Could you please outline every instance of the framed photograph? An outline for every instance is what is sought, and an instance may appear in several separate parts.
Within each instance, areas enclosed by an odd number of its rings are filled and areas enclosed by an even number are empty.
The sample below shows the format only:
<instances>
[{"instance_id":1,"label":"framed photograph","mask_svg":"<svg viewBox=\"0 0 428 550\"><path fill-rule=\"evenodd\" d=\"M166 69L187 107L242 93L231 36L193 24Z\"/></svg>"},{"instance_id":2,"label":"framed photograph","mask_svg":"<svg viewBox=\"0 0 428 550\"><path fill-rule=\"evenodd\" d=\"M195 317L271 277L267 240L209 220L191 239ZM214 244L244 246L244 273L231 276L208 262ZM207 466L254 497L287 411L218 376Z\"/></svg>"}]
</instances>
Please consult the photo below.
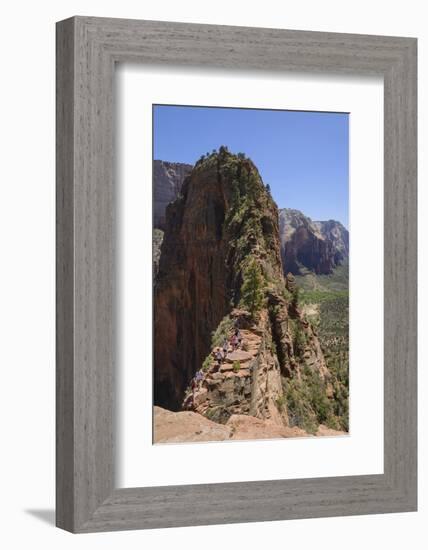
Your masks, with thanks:
<instances>
[{"instance_id":1,"label":"framed photograph","mask_svg":"<svg viewBox=\"0 0 428 550\"><path fill-rule=\"evenodd\" d=\"M57 23L57 526L74 533L410 511L417 509L416 234L416 38L407 38L80 17Z\"/></svg>"}]
</instances>

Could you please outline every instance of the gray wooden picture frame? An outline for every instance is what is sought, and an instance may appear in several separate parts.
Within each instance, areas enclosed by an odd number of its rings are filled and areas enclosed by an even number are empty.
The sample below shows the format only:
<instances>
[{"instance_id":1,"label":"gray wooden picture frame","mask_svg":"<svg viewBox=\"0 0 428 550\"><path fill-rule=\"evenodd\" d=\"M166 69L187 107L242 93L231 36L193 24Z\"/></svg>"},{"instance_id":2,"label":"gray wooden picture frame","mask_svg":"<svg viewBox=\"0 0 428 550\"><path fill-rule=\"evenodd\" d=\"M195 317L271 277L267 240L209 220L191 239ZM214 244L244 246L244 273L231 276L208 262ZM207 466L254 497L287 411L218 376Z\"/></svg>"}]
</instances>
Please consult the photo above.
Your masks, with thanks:
<instances>
[{"instance_id":1,"label":"gray wooden picture frame","mask_svg":"<svg viewBox=\"0 0 428 550\"><path fill-rule=\"evenodd\" d=\"M75 17L57 23L57 367L56 526L74 532L85 532L292 519L298 518L413 511L417 509L417 356L416 275L417 259L416 222L417 134L417 43L415 38L390 37L99 18ZM271 71L327 72L384 76L384 294L384 473L378 475L118 489L114 485L115 451L115 420L114 415L115 371L115 259L114 108L114 71L116 62Z\"/></svg>"}]
</instances>

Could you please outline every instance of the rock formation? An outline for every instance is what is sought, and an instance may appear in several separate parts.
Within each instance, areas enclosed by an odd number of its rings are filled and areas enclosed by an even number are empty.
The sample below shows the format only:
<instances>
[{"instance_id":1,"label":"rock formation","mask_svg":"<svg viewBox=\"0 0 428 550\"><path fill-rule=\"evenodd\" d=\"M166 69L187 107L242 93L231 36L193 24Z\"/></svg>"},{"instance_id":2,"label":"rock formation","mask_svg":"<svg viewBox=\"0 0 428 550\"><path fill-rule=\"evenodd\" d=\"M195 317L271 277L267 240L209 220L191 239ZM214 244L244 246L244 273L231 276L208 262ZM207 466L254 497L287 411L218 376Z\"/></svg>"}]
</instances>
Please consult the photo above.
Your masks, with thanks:
<instances>
[{"instance_id":1,"label":"rock formation","mask_svg":"<svg viewBox=\"0 0 428 550\"><path fill-rule=\"evenodd\" d=\"M214 345L203 365L200 379L189 385L183 401L183 408L195 411L217 422L226 423L233 415L246 415L270 421L281 426L290 426L290 421L284 395L284 387L287 383L286 379L301 378L302 368L306 367L314 370L327 387L329 375L319 343L310 326L300 317L300 313L293 312L293 318L290 317L291 312L285 301L277 295L268 291L266 307L262 308L256 320L252 319L245 310L233 309L225 319L233 322L225 326L225 320L220 327L220 333L228 339L237 327L242 338L242 345L235 351L229 344L225 354L222 347ZM304 342L298 343L294 332L299 330ZM219 349L222 357L220 361L215 359ZM219 341L216 332L212 340Z\"/></svg>"},{"instance_id":2,"label":"rock formation","mask_svg":"<svg viewBox=\"0 0 428 550\"><path fill-rule=\"evenodd\" d=\"M330 274L334 268L348 259L349 253L349 234L346 228L339 222L334 220L322 221L313 221L298 210L284 208L279 211L279 224L281 244L281 253L285 271L300 275L302 267L319 274ZM193 165L182 163L175 163L159 160L155 160L153 164L153 184L154 188L153 205L153 228L163 231L165 227L165 215L168 204L175 201L180 194L185 178L192 172ZM163 233L157 232L153 240L154 270L157 274L158 264Z\"/></svg>"},{"instance_id":3,"label":"rock formation","mask_svg":"<svg viewBox=\"0 0 428 550\"><path fill-rule=\"evenodd\" d=\"M313 222L325 239L331 243L332 251L334 255L334 261L335 265L339 265L346 261L349 257L349 232L340 222L333 220L329 220L327 221L317 221Z\"/></svg>"},{"instance_id":4,"label":"rock formation","mask_svg":"<svg viewBox=\"0 0 428 550\"><path fill-rule=\"evenodd\" d=\"M284 279L281 258L277 207L266 189L254 164L243 155L233 155L222 146L219 151L200 159L184 182L179 197L167 207L164 237L154 295L154 354L155 404L174 411L186 408L217 422L226 423L235 415L246 415L272 422L279 426L299 426L301 418L287 401L287 391L301 391L308 377L314 376L321 392L328 394L329 373L315 332L300 312L295 291L290 281ZM241 341L238 350L229 342L235 330L239 330ZM220 361L212 356L228 341L226 356ZM200 371L198 382L193 381L196 371Z\"/></svg>"},{"instance_id":5,"label":"rock formation","mask_svg":"<svg viewBox=\"0 0 428 550\"><path fill-rule=\"evenodd\" d=\"M349 233L339 222L331 220L327 221L313 221L298 210L285 208L280 211L280 219L281 253L285 271L300 275L303 267L318 274L330 274L334 268L348 258L349 252Z\"/></svg>"},{"instance_id":6,"label":"rock formation","mask_svg":"<svg viewBox=\"0 0 428 550\"><path fill-rule=\"evenodd\" d=\"M165 221L165 213L167 205L175 200L179 195L184 179L192 171L192 165L189 164L168 162L160 160L154 160L153 165L153 181L154 185L153 202L153 224L155 228L164 229Z\"/></svg>"}]
</instances>

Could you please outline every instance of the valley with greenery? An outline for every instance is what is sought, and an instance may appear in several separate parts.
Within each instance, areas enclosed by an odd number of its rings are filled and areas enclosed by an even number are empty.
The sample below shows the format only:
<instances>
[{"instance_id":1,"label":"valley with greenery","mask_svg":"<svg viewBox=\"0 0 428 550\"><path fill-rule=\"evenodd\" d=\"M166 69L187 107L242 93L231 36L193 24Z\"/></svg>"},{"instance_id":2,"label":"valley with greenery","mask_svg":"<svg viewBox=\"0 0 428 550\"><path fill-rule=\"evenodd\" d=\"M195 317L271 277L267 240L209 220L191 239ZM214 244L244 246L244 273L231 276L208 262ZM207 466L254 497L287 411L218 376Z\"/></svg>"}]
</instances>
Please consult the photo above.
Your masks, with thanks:
<instances>
[{"instance_id":1,"label":"valley with greenery","mask_svg":"<svg viewBox=\"0 0 428 550\"><path fill-rule=\"evenodd\" d=\"M348 413L349 382L349 266L348 260L335 268L330 275L318 275L308 270L302 270L303 274L295 277L299 290L299 300L303 313L315 329L321 344L327 365L333 377L333 383L335 415L343 419L343 429L349 430Z\"/></svg>"}]
</instances>

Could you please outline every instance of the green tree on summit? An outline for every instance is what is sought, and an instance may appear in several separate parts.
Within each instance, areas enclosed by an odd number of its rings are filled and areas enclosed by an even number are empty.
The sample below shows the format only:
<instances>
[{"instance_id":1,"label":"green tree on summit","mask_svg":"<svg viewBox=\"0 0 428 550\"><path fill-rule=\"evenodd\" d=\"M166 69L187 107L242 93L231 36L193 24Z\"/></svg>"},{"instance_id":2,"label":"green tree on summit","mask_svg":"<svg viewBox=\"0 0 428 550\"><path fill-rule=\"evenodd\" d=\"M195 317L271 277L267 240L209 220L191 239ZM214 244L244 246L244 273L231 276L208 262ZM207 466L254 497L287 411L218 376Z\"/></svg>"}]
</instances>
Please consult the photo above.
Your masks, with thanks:
<instances>
[{"instance_id":1,"label":"green tree on summit","mask_svg":"<svg viewBox=\"0 0 428 550\"><path fill-rule=\"evenodd\" d=\"M259 265L253 259L245 269L243 273L243 283L241 289L241 303L247 308L253 317L262 307L264 301L263 278Z\"/></svg>"}]
</instances>

